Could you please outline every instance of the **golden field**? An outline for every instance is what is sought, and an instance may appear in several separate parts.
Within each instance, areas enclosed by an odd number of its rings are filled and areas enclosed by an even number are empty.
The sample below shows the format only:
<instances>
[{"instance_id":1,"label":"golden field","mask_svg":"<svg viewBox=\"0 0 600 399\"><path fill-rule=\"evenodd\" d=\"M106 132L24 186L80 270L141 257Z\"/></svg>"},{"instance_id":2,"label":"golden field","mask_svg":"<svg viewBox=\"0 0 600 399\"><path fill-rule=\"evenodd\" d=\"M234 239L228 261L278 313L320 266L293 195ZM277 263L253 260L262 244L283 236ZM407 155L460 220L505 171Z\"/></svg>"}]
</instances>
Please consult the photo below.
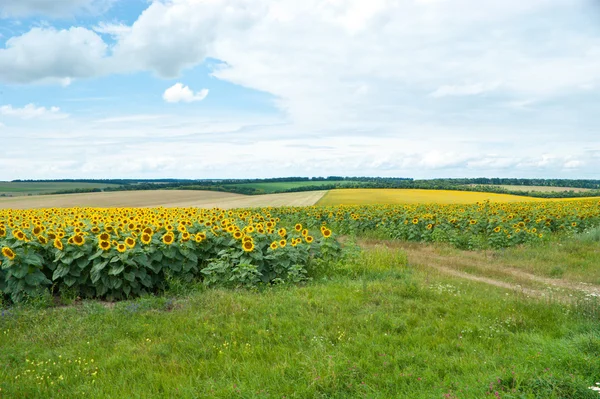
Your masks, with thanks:
<instances>
[{"instance_id":1,"label":"golden field","mask_svg":"<svg viewBox=\"0 0 600 399\"><path fill-rule=\"evenodd\" d=\"M514 195L464 191L441 190L407 189L339 189L328 191L317 204L325 206L344 205L363 205L386 204L474 204L480 202L487 201L498 203L535 202L549 201L548 199L536 198ZM558 201L577 200L579 199L561 199Z\"/></svg>"}]
</instances>

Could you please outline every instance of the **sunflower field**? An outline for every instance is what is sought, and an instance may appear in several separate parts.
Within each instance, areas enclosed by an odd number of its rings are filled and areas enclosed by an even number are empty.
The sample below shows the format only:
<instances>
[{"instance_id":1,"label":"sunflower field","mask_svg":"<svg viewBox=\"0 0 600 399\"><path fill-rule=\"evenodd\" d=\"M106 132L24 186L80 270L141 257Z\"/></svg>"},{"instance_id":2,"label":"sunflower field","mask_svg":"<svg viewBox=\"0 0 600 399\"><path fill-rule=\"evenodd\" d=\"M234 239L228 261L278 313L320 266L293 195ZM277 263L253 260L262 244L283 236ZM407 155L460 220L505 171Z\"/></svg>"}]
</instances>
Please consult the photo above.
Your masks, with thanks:
<instances>
[{"instance_id":1,"label":"sunflower field","mask_svg":"<svg viewBox=\"0 0 600 399\"><path fill-rule=\"evenodd\" d=\"M473 204L431 204L331 206L317 206L301 208L290 207L273 209L272 213L282 219L298 219L313 227L325 224L332 227L339 234L361 234L367 232L376 232L377 236L410 241L425 242L448 242L461 249L498 249L526 243L548 240L552 235L580 233L588 229L600 226L600 200L587 200L551 201L512 203L493 203L486 201Z\"/></svg>"},{"instance_id":2,"label":"sunflower field","mask_svg":"<svg viewBox=\"0 0 600 399\"><path fill-rule=\"evenodd\" d=\"M54 208L31 210L0 210L0 294L17 302L28 296L38 295L49 290L55 293L69 292L81 297L115 299L135 296L164 289L170 277L189 281L200 279L207 285L252 286L263 283L299 282L307 279L311 266L327 260L337 258L341 249L332 232L325 224L316 225L310 230L298 222L284 227L280 218L272 214L269 209L227 211L219 209L177 208Z\"/></svg>"}]
</instances>

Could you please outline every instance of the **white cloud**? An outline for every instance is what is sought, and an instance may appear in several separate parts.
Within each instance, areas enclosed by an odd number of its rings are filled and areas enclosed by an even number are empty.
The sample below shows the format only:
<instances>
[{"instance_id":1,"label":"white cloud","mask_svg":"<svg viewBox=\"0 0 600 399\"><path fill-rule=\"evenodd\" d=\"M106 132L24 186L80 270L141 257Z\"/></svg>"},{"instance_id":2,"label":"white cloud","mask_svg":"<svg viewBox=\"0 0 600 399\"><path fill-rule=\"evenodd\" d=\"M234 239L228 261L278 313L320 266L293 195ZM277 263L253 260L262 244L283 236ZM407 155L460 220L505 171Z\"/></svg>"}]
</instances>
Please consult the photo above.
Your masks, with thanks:
<instances>
[{"instance_id":1,"label":"white cloud","mask_svg":"<svg viewBox=\"0 0 600 399\"><path fill-rule=\"evenodd\" d=\"M93 28L37 28L8 40L5 49L0 49L0 81L11 83L49 82L64 83L108 74L147 71L164 78L178 77L209 58L219 60L211 75L221 80L272 95L281 112L277 127L246 121L222 127L227 115L200 122L182 115L157 116L141 109L121 110L135 115L116 114L109 104L92 117L87 131L67 120L61 132L41 129L22 133L29 140L35 136L39 154L46 154L46 137L70 138L71 145L87 149L79 161L88 173L99 177L157 173L184 177L320 174L390 174L429 177L444 175L580 176L600 170L600 158L585 151L600 151L595 134L600 127L595 116L595 100L600 81L600 38L584 0L491 0L479 3L473 0L279 0L155 0L132 24L99 23ZM164 101L198 101L209 93L178 84L164 91ZM216 155L226 152L238 161L233 164L224 162ZM117 162L106 171L107 160L130 160L126 169ZM75 169L70 165L52 172L67 177ZM3 149L23 147L25 138L3 145ZM76 147L55 148L58 159ZM188 154L208 154L202 164ZM305 151L297 150L308 141L313 145ZM238 117L245 111L237 109L233 113Z\"/></svg>"},{"instance_id":2,"label":"white cloud","mask_svg":"<svg viewBox=\"0 0 600 399\"><path fill-rule=\"evenodd\" d=\"M18 17L37 16L64 17L82 13L101 13L107 10L115 0L3 0L0 9L0 17Z\"/></svg>"},{"instance_id":3,"label":"white cloud","mask_svg":"<svg viewBox=\"0 0 600 399\"><path fill-rule=\"evenodd\" d=\"M51 81L66 85L70 84L72 79L90 77L104 73L107 67L105 57L108 47L101 37L86 28L74 28L61 30L40 28L34 28L23 35L10 38L6 43L6 49L0 49L0 80L17 83L27 83L39 81Z\"/></svg>"},{"instance_id":4,"label":"white cloud","mask_svg":"<svg viewBox=\"0 0 600 399\"><path fill-rule=\"evenodd\" d=\"M14 117L26 120L31 119L42 119L49 120L64 119L69 117L69 115L61 112L59 107L53 106L49 108L43 107L44 106L36 107L34 103L30 103L21 108L15 108L11 105L6 105L0 106L0 115L10 117Z\"/></svg>"},{"instance_id":5,"label":"white cloud","mask_svg":"<svg viewBox=\"0 0 600 399\"><path fill-rule=\"evenodd\" d=\"M207 96L210 90L206 89L202 89L201 91L195 93L187 86L185 86L181 83L177 83L165 90L163 97L164 101L171 103L203 101Z\"/></svg>"},{"instance_id":6,"label":"white cloud","mask_svg":"<svg viewBox=\"0 0 600 399\"><path fill-rule=\"evenodd\" d=\"M479 84L461 85L443 85L433 92L431 94L432 97L439 98L449 96L465 96L482 94L496 89L500 86L499 83L493 83L489 84L477 83Z\"/></svg>"}]
</instances>

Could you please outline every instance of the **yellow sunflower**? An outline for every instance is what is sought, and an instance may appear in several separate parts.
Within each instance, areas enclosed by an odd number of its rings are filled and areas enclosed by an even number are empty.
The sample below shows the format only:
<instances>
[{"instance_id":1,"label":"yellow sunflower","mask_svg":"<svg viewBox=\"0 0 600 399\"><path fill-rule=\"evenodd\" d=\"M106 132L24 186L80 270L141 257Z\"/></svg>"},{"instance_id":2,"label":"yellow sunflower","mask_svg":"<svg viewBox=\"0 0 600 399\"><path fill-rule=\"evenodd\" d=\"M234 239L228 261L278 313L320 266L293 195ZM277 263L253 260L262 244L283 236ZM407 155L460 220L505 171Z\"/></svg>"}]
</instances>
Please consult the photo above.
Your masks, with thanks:
<instances>
[{"instance_id":1,"label":"yellow sunflower","mask_svg":"<svg viewBox=\"0 0 600 399\"><path fill-rule=\"evenodd\" d=\"M162 242L167 245L171 245L174 241L175 238L173 233L170 232L162 236Z\"/></svg>"},{"instance_id":2,"label":"yellow sunflower","mask_svg":"<svg viewBox=\"0 0 600 399\"><path fill-rule=\"evenodd\" d=\"M55 248L62 251L64 247L63 243L62 242L59 238L56 238L53 244Z\"/></svg>"},{"instance_id":3,"label":"yellow sunflower","mask_svg":"<svg viewBox=\"0 0 600 399\"><path fill-rule=\"evenodd\" d=\"M253 251L255 247L253 242L251 241L244 241L242 247L245 252L249 252Z\"/></svg>"},{"instance_id":4,"label":"yellow sunflower","mask_svg":"<svg viewBox=\"0 0 600 399\"><path fill-rule=\"evenodd\" d=\"M15 252L10 248L8 247L3 247L2 250L2 254L7 258L10 260L13 260L16 256Z\"/></svg>"},{"instance_id":5,"label":"yellow sunflower","mask_svg":"<svg viewBox=\"0 0 600 399\"><path fill-rule=\"evenodd\" d=\"M99 241L98 246L101 249L105 251L109 250L111 247L111 243L108 241Z\"/></svg>"}]
</instances>

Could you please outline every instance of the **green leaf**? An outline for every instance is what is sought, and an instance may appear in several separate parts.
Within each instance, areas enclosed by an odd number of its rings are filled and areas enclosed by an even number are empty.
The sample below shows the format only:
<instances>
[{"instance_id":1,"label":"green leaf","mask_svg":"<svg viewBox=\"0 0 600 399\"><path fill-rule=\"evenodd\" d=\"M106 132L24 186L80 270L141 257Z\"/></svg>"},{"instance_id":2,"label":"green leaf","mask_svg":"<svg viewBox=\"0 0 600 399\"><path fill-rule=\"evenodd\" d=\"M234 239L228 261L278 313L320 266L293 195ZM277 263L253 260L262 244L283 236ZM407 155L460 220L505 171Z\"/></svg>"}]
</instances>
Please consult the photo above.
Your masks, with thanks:
<instances>
[{"instance_id":1,"label":"green leaf","mask_svg":"<svg viewBox=\"0 0 600 399\"><path fill-rule=\"evenodd\" d=\"M35 286L38 285L46 284L50 283L45 276L40 270L37 270L32 273L28 274L25 278L25 282L29 285Z\"/></svg>"},{"instance_id":2,"label":"green leaf","mask_svg":"<svg viewBox=\"0 0 600 399\"><path fill-rule=\"evenodd\" d=\"M122 264L115 266L111 266L111 267L108 273L110 275L115 276L121 273L125 268L126 267Z\"/></svg>"},{"instance_id":3,"label":"green leaf","mask_svg":"<svg viewBox=\"0 0 600 399\"><path fill-rule=\"evenodd\" d=\"M88 258L91 261L101 256L104 252L102 249L99 249L95 254Z\"/></svg>"},{"instance_id":4,"label":"green leaf","mask_svg":"<svg viewBox=\"0 0 600 399\"><path fill-rule=\"evenodd\" d=\"M55 281L69 274L70 268L69 266L62 264L60 264L53 273L52 280Z\"/></svg>"},{"instance_id":5,"label":"green leaf","mask_svg":"<svg viewBox=\"0 0 600 399\"><path fill-rule=\"evenodd\" d=\"M71 287L77 280L77 278L72 276L66 276L63 280L64 283L69 287Z\"/></svg>"},{"instance_id":6,"label":"green leaf","mask_svg":"<svg viewBox=\"0 0 600 399\"><path fill-rule=\"evenodd\" d=\"M29 271L29 266L25 265L18 265L12 270L12 274L15 278L20 279L24 278L28 273Z\"/></svg>"},{"instance_id":7,"label":"green leaf","mask_svg":"<svg viewBox=\"0 0 600 399\"><path fill-rule=\"evenodd\" d=\"M124 279L131 282L135 280L135 273L131 272L126 272L128 273L124 273L123 278L124 276Z\"/></svg>"},{"instance_id":8,"label":"green leaf","mask_svg":"<svg viewBox=\"0 0 600 399\"><path fill-rule=\"evenodd\" d=\"M36 254L31 253L27 255L27 256L23 258L24 263L35 266L40 267L44 266L43 265L43 261L42 257Z\"/></svg>"}]
</instances>

